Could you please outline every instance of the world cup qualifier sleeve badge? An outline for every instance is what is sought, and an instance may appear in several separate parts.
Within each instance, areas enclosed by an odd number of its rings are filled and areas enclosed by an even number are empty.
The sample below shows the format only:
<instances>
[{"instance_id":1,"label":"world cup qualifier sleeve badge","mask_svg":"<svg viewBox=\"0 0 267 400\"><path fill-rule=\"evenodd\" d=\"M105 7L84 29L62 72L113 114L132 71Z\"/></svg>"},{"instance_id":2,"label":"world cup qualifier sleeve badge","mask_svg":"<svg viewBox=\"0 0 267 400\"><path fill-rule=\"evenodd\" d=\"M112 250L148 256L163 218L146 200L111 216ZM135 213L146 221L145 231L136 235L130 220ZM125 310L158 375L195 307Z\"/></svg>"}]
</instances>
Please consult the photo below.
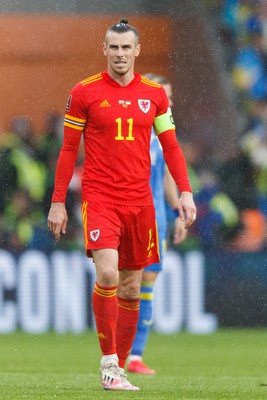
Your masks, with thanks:
<instances>
[{"instance_id":1,"label":"world cup qualifier sleeve badge","mask_svg":"<svg viewBox=\"0 0 267 400\"><path fill-rule=\"evenodd\" d=\"M68 111L69 113L71 104L72 96L70 95L67 100L66 107L66 111Z\"/></svg>"},{"instance_id":2,"label":"world cup qualifier sleeve badge","mask_svg":"<svg viewBox=\"0 0 267 400\"><path fill-rule=\"evenodd\" d=\"M98 229L96 230L94 230L90 231L90 237L92 241L96 242L98 239L100 235L100 230Z\"/></svg>"},{"instance_id":3,"label":"world cup qualifier sleeve badge","mask_svg":"<svg viewBox=\"0 0 267 400\"><path fill-rule=\"evenodd\" d=\"M146 99L138 99L138 103L139 107L141 110L142 111L146 114L150 110L151 102L150 100Z\"/></svg>"}]
</instances>

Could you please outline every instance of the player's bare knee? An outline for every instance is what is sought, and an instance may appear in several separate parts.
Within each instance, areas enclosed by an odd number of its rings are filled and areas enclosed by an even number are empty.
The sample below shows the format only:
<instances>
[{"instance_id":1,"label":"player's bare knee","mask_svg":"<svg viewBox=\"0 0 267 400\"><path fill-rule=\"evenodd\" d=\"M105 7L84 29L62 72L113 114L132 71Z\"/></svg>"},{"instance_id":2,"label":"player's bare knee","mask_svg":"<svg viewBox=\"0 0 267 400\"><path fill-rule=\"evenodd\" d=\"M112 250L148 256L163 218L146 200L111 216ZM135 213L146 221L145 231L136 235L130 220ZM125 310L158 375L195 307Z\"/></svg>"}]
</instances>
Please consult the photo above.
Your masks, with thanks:
<instances>
[{"instance_id":1,"label":"player's bare knee","mask_svg":"<svg viewBox=\"0 0 267 400\"><path fill-rule=\"evenodd\" d=\"M122 284L122 282L121 281L117 292L119 297L131 299L136 299L140 297L140 283L135 280L129 279L125 279Z\"/></svg>"},{"instance_id":2,"label":"player's bare knee","mask_svg":"<svg viewBox=\"0 0 267 400\"><path fill-rule=\"evenodd\" d=\"M106 268L104 269L103 269L97 273L97 280L100 285L105 286L117 286L118 284L118 272L116 269L112 268Z\"/></svg>"}]
</instances>

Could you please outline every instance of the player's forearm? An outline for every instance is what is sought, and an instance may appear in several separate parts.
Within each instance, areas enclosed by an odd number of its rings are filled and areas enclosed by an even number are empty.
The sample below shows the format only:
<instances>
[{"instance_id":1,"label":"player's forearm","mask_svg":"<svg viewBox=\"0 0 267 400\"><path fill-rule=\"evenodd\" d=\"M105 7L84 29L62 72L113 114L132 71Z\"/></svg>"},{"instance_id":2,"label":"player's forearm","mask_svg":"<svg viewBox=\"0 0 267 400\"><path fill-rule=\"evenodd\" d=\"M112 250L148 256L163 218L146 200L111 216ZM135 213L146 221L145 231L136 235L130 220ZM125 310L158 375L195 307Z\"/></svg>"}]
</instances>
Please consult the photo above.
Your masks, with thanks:
<instances>
[{"instance_id":1,"label":"player's forearm","mask_svg":"<svg viewBox=\"0 0 267 400\"><path fill-rule=\"evenodd\" d=\"M168 203L172 209L176 209L178 205L179 200L179 196L178 191L176 184L169 171L167 167L166 166L166 170L164 178L164 188L165 198Z\"/></svg>"},{"instance_id":2,"label":"player's forearm","mask_svg":"<svg viewBox=\"0 0 267 400\"><path fill-rule=\"evenodd\" d=\"M63 145L60 153L57 165L55 177L54 190L52 198L52 202L65 203L67 191L72 177L73 176L74 168L77 157L78 149L69 146Z\"/></svg>"},{"instance_id":3,"label":"player's forearm","mask_svg":"<svg viewBox=\"0 0 267 400\"><path fill-rule=\"evenodd\" d=\"M183 191L192 192L191 186L189 180L186 163L183 153L177 141L174 131L165 131L158 136L163 149L164 158L170 172L181 194Z\"/></svg>"}]
</instances>

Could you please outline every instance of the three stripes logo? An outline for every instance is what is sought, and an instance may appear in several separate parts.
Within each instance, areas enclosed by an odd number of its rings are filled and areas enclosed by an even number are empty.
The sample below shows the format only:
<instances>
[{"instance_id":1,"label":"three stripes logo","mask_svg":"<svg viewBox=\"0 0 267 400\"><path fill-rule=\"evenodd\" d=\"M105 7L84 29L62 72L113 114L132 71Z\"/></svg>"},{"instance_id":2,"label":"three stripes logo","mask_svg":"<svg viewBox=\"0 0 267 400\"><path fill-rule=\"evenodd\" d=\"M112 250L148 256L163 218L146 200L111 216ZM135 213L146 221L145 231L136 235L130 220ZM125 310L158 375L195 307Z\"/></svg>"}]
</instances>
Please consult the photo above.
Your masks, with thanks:
<instances>
[{"instance_id":1,"label":"three stripes logo","mask_svg":"<svg viewBox=\"0 0 267 400\"><path fill-rule=\"evenodd\" d=\"M106 99L103 101L102 102L99 106L100 107L111 107L111 106L107 100Z\"/></svg>"}]
</instances>

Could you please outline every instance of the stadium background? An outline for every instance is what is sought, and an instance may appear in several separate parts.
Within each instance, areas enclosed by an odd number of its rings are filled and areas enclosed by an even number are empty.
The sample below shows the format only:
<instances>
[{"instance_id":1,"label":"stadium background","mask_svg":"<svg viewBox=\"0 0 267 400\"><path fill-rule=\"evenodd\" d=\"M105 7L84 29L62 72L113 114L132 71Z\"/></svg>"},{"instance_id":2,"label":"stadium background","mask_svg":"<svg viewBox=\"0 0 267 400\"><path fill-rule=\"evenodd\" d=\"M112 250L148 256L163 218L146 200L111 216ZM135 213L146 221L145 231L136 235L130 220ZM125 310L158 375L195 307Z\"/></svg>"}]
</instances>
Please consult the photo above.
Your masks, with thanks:
<instances>
[{"instance_id":1,"label":"stadium background","mask_svg":"<svg viewBox=\"0 0 267 400\"><path fill-rule=\"evenodd\" d=\"M82 253L81 223L79 216L79 161L71 186L67 205L73 214L67 237L56 247L45 228L51 192L51 178L62 132L60 126L68 92L76 82L105 68L105 61L101 51L101 44L107 27L124 15L140 30L142 51L137 63L137 71L141 73L151 72L168 76L174 86L174 115L180 142L186 155L199 211L198 221L184 244L174 249L170 246L165 262L165 270L158 283L155 308L155 329L161 332L172 333L185 329L196 333L211 333L219 327L265 327L267 297L266 290L266 191L259 178L266 169L264 163L259 165L243 143L252 124L251 105L265 104L267 96L255 94L240 76L249 78L249 73L235 66L235 55L240 47L236 31L229 24L220 1L139 1L63 1L17 2L2 1L0 55L1 90L0 183L2 188L0 200L0 332L12 332L18 328L30 332L44 332L48 330L81 332L92 325L90 306L90 289L93 279L93 273ZM245 29L248 18L255 13L255 7L248 3L240 12L238 26ZM55 294L62 294L57 303Z\"/></svg>"}]
</instances>

